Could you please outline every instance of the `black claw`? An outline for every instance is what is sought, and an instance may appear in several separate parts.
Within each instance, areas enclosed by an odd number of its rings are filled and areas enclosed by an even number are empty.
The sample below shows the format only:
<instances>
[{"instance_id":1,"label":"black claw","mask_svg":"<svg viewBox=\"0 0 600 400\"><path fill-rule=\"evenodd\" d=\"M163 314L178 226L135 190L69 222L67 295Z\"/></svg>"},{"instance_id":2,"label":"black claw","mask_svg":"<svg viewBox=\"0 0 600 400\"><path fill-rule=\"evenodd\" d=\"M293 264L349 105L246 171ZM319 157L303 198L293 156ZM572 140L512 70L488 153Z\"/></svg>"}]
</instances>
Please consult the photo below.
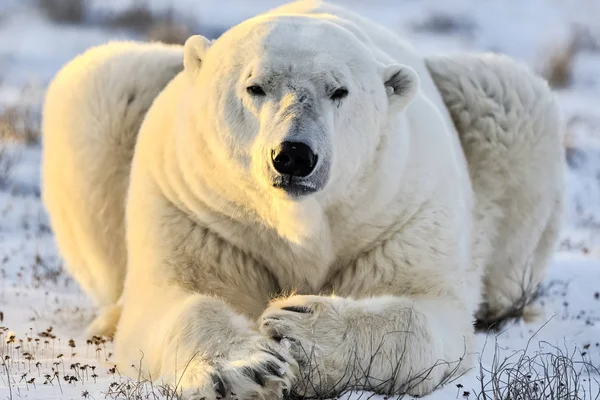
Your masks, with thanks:
<instances>
[{"instance_id":1,"label":"black claw","mask_svg":"<svg viewBox=\"0 0 600 400\"><path fill-rule=\"evenodd\" d=\"M273 362L267 362L264 367L267 371L270 374L279 378L282 378L283 376L282 372L280 370L280 366Z\"/></svg>"},{"instance_id":2,"label":"black claw","mask_svg":"<svg viewBox=\"0 0 600 400\"><path fill-rule=\"evenodd\" d=\"M282 356L276 352L269 349L264 349L263 351L271 355L276 358L281 362L283 363L287 363L287 360Z\"/></svg>"},{"instance_id":3,"label":"black claw","mask_svg":"<svg viewBox=\"0 0 600 400\"><path fill-rule=\"evenodd\" d=\"M279 320L283 319L278 317L272 316L268 316L263 319L264 323L269 324L269 320Z\"/></svg>"},{"instance_id":4,"label":"black claw","mask_svg":"<svg viewBox=\"0 0 600 400\"><path fill-rule=\"evenodd\" d=\"M266 382L264 378L260 372L250 367L245 367L242 369L242 373L251 379L257 384L262 387L264 387Z\"/></svg>"},{"instance_id":5,"label":"black claw","mask_svg":"<svg viewBox=\"0 0 600 400\"><path fill-rule=\"evenodd\" d=\"M300 313L312 313L312 309L310 307L302 306L289 306L287 307L283 307L282 310L283 310Z\"/></svg>"},{"instance_id":6,"label":"black claw","mask_svg":"<svg viewBox=\"0 0 600 400\"><path fill-rule=\"evenodd\" d=\"M227 392L226 386L223 380L219 375L213 374L212 377L215 389L218 395L222 398L226 398Z\"/></svg>"}]
</instances>

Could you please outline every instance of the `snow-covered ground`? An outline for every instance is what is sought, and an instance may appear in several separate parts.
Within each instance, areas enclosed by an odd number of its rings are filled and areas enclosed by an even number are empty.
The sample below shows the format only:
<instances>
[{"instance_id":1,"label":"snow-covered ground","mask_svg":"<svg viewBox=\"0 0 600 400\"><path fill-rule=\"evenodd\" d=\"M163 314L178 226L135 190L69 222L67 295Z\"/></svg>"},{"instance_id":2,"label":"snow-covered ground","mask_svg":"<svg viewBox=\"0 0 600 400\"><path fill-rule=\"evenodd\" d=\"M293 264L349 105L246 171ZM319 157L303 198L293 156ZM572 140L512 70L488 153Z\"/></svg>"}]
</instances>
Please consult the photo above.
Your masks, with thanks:
<instances>
[{"instance_id":1,"label":"snow-covered ground","mask_svg":"<svg viewBox=\"0 0 600 400\"><path fill-rule=\"evenodd\" d=\"M478 335L482 364L428 397L432 399L492 398L492 377L524 383L520 390L539 394L523 398L545 398L540 392L553 386L554 398L599 398L600 328L600 0L445 0L348 0L341 2L401 33L426 53L478 50L505 52L542 72L550 57L568 46L574 32L586 32L572 59L572 80L564 89L557 90L569 143L568 205L560 248L553 260L539 305L546 311L537 321L509 326L501 334ZM0 150L16 157L9 181L0 180L0 356L7 361L0 368L0 399L160 398L160 387L128 381L111 367L112 344L101 340L87 341L82 331L94 314L90 302L63 270L40 198L39 172L40 158L39 146L0 145ZM111 39L140 38L126 29L107 28L95 22L95 16L110 12L120 12L131 4L130 0L91 0L86 25L59 25L48 20L36 9L34 0L0 0L0 111L9 106L27 103L39 107L47 81L69 59L89 47ZM195 31L213 36L247 17L282 3L276 0L150 0L151 9L157 10L169 6L197 23ZM26 84L31 87L25 96L22 89ZM354 398L370 394L352 394Z\"/></svg>"}]
</instances>

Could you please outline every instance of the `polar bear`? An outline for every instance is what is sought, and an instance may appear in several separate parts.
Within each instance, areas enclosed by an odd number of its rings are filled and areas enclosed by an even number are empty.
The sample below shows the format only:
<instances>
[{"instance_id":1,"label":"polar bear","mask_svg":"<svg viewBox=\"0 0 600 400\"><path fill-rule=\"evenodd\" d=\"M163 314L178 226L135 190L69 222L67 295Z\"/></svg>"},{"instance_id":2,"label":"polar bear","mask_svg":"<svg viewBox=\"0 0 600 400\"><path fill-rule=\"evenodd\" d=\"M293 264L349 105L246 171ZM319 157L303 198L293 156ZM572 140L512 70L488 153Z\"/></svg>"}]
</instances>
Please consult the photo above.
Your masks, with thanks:
<instances>
[{"instance_id":1,"label":"polar bear","mask_svg":"<svg viewBox=\"0 0 600 400\"><path fill-rule=\"evenodd\" d=\"M182 47L153 44L113 43L92 49L65 66L49 87L43 114L43 196L59 246L71 272L101 309L91 331L108 333L115 328L116 355L123 367L142 365L142 371L129 371L176 385L187 398L278 398L290 391L300 395L332 395L346 388L425 395L471 364L475 319L490 323L513 314L515 302L529 301L542 277L557 237L563 194L563 165L556 103L545 82L503 56L463 55L422 59L416 50L389 31L341 7L317 1L298 1L240 23L213 42L194 35Z\"/></svg>"}]
</instances>

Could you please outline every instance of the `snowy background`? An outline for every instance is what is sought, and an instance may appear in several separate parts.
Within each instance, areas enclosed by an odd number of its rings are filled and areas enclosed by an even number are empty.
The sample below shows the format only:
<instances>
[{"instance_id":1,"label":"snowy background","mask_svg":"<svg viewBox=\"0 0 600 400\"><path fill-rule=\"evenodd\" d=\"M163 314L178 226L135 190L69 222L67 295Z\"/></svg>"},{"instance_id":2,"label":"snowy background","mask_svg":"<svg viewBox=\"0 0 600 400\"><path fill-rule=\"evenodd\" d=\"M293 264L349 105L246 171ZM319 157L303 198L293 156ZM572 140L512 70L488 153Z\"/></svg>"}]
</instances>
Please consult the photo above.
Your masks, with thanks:
<instances>
[{"instance_id":1,"label":"snowy background","mask_svg":"<svg viewBox=\"0 0 600 400\"><path fill-rule=\"evenodd\" d=\"M124 379L111 363L112 344L101 339L86 341L81 332L94 314L90 304L62 267L40 198L39 167L40 163L39 114L46 84L62 65L86 48L114 39L160 40L179 43L193 32L215 38L233 24L283 2L275 0L0 0L0 357L0 399L78 399L85 398L154 399L171 397L159 387ZM539 304L546 312L537 322L514 324L499 334L479 335L481 365L435 392L429 399L494 399L493 387L517 387L522 399L547 398L556 399L599 398L600 338L600 0L348 0L339 2L387 26L411 40L424 54L470 50L502 52L521 60L548 79L558 95L565 127L565 152L569 167L567 179L569 202L559 250L555 256ZM369 397L367 393L354 393L352 398Z\"/></svg>"}]
</instances>

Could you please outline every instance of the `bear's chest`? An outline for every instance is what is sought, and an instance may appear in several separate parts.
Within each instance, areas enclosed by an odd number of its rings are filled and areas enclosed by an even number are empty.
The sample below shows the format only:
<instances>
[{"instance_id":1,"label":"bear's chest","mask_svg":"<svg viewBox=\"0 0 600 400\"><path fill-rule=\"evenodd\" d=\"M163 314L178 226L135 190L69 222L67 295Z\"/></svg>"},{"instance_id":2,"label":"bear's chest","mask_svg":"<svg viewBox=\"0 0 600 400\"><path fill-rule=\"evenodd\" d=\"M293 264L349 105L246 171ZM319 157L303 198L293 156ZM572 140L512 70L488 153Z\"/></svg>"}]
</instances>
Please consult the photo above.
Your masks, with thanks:
<instances>
[{"instance_id":1,"label":"bear's chest","mask_svg":"<svg viewBox=\"0 0 600 400\"><path fill-rule=\"evenodd\" d=\"M339 226L330 224L324 234L316 235L300 245L295 244L277 237L274 233L272 237L261 236L248 251L253 252L262 265L275 277L280 289L285 292L291 290L300 294L324 294L332 290L332 277L339 274L351 265L358 255L364 251L365 247L372 243L381 232L365 232L357 226L349 227L344 224ZM336 228L345 228L340 230Z\"/></svg>"},{"instance_id":2,"label":"bear's chest","mask_svg":"<svg viewBox=\"0 0 600 400\"><path fill-rule=\"evenodd\" d=\"M260 251L261 262L265 267L276 279L282 292L292 290L305 294L317 294L325 284L332 268L336 261L331 238L327 237L323 237L310 243L305 243L301 246L276 240L264 242Z\"/></svg>"}]
</instances>

